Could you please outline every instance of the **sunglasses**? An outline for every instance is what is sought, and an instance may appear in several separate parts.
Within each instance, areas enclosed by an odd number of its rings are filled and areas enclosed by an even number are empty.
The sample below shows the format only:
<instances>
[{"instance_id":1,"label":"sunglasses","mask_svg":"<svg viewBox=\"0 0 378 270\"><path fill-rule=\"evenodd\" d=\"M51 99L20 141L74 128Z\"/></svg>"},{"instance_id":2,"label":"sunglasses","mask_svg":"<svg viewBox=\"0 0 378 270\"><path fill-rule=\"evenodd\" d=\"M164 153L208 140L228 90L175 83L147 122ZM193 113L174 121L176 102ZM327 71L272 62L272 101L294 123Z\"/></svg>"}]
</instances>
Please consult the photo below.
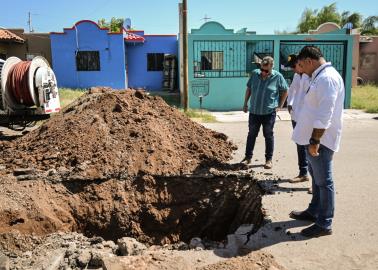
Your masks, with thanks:
<instances>
[{"instance_id":1,"label":"sunglasses","mask_svg":"<svg viewBox=\"0 0 378 270\"><path fill-rule=\"evenodd\" d=\"M269 73L269 70L265 70L267 69L260 68L261 73L262 72Z\"/></svg>"}]
</instances>

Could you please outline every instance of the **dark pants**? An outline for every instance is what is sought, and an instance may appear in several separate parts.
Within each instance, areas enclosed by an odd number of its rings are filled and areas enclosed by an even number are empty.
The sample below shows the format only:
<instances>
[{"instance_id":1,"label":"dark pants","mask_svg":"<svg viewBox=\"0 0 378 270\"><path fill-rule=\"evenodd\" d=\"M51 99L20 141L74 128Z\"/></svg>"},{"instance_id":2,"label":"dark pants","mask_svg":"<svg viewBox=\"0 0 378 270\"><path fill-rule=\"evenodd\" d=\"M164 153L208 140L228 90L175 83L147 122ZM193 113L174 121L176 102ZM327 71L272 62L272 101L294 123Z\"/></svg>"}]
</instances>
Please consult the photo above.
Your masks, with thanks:
<instances>
[{"instance_id":1,"label":"dark pants","mask_svg":"<svg viewBox=\"0 0 378 270\"><path fill-rule=\"evenodd\" d=\"M299 174L300 176L304 176L308 174L308 162L306 156L306 147L302 145L298 145L297 143L297 152L298 158ZM296 124L295 120L294 122L293 120L292 123L293 128L295 128Z\"/></svg>"},{"instance_id":2,"label":"dark pants","mask_svg":"<svg viewBox=\"0 0 378 270\"><path fill-rule=\"evenodd\" d=\"M246 158L252 158L254 148L257 137L261 126L263 127L263 134L265 138L265 156L266 160L272 160L274 147L274 135L273 130L276 116L276 112L266 115L258 115L250 113L249 116L249 130L247 139L246 150L245 154Z\"/></svg>"}]
</instances>

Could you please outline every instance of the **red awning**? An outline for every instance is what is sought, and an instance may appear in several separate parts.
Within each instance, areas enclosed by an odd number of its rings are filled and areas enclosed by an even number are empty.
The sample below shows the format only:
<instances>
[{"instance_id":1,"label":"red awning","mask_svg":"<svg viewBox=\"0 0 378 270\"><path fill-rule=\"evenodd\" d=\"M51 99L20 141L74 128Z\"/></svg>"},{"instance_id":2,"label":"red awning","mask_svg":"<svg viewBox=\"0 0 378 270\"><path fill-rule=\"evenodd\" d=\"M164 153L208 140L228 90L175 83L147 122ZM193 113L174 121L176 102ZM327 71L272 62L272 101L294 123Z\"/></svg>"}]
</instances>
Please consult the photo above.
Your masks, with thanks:
<instances>
[{"instance_id":1,"label":"red awning","mask_svg":"<svg viewBox=\"0 0 378 270\"><path fill-rule=\"evenodd\" d=\"M145 38L141 36L134 34L130 32L126 32L125 35L124 40L128 42L144 42L145 40Z\"/></svg>"}]
</instances>

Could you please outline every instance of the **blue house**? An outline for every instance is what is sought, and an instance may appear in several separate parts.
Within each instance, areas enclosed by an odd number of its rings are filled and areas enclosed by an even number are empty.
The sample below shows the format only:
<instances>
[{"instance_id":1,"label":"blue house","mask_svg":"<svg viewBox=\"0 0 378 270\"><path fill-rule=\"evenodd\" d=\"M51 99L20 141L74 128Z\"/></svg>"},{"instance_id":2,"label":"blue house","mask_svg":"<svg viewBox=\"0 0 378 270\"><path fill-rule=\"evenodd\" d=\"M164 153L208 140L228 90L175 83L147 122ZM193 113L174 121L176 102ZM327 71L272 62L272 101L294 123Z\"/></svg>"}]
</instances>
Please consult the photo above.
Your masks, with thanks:
<instances>
[{"instance_id":1,"label":"blue house","mask_svg":"<svg viewBox=\"0 0 378 270\"><path fill-rule=\"evenodd\" d=\"M164 55L168 54L177 56L178 52L178 43L176 35L145 35L143 31L139 31L124 30L117 33L109 32L108 28L100 28L97 23L87 20L77 22L72 28L64 28L64 32L50 32L52 57L52 63L59 87L82 88L86 88L94 86L108 86L117 89L122 89L130 87L137 88L144 88L151 91L162 90L163 74L163 63Z\"/></svg>"},{"instance_id":2,"label":"blue house","mask_svg":"<svg viewBox=\"0 0 378 270\"><path fill-rule=\"evenodd\" d=\"M130 41L126 43L126 59L128 86L132 88L145 88L149 90L161 90L163 77L162 68L162 62L165 54L178 55L178 43L176 35L147 35L142 31L129 31L144 38L144 42L135 43Z\"/></svg>"}]
</instances>

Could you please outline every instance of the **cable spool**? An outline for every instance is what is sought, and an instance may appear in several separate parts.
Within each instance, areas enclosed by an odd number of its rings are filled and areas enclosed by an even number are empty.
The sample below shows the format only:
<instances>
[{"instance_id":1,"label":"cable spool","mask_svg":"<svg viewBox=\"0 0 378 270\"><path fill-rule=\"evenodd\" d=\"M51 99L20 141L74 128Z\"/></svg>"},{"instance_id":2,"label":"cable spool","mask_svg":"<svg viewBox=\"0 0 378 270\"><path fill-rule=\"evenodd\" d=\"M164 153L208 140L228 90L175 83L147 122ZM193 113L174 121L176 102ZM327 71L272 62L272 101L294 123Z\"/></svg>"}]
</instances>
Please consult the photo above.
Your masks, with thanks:
<instances>
[{"instance_id":1,"label":"cable spool","mask_svg":"<svg viewBox=\"0 0 378 270\"><path fill-rule=\"evenodd\" d=\"M55 76L48 63L43 57L37 56L31 61L22 61L16 57L11 57L6 60L1 71L1 88L3 99L3 103L4 107L12 111L22 110L34 106L39 107L47 102L46 97L42 94L45 90L43 89L50 89L50 92L57 92Z\"/></svg>"},{"instance_id":2,"label":"cable spool","mask_svg":"<svg viewBox=\"0 0 378 270\"><path fill-rule=\"evenodd\" d=\"M21 104L29 107L35 105L29 89L29 78L28 80L29 73L29 69L31 65L31 61L21 61L13 66L9 72L6 86L10 94L13 98L16 103Z\"/></svg>"}]
</instances>

